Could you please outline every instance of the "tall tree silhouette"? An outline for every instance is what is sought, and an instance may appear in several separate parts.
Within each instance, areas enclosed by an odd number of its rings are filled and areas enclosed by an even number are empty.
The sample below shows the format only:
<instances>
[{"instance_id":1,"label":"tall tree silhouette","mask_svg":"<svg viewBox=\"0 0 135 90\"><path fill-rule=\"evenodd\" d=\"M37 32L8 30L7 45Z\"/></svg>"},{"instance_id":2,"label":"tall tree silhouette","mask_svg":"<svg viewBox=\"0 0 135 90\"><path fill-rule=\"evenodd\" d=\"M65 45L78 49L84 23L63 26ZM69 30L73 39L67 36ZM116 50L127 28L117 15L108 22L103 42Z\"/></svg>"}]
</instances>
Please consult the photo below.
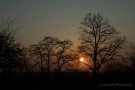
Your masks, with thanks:
<instances>
[{"instance_id":1,"label":"tall tree silhouette","mask_svg":"<svg viewBox=\"0 0 135 90\"><path fill-rule=\"evenodd\" d=\"M45 38L43 39L36 45L32 45L31 50L33 53L34 54L37 56L38 60L40 60L40 62L37 62L38 65L42 73L43 72L47 69L48 75L49 77L50 75L50 71L51 63L54 58L55 51L58 46L58 44L59 40L56 38L49 36L45 36L47 37L43 37Z\"/></svg>"},{"instance_id":2,"label":"tall tree silhouette","mask_svg":"<svg viewBox=\"0 0 135 90\"><path fill-rule=\"evenodd\" d=\"M7 21L0 24L0 67L3 72L15 72L19 70L21 66L21 61L19 59L20 51L20 47L19 42L18 44L15 40L15 37L14 36L15 32L18 28L15 27L14 22L15 21L8 20Z\"/></svg>"},{"instance_id":3,"label":"tall tree silhouette","mask_svg":"<svg viewBox=\"0 0 135 90\"><path fill-rule=\"evenodd\" d=\"M118 50L124 42L125 40L126 39L122 37L118 37L118 33L119 34L114 28L111 24L110 26L109 20L105 19L102 15L101 13L93 14L89 13L88 15L87 13L83 19L84 20L80 23L81 25L80 38L80 42L79 51L91 60L93 61L92 69L94 77L96 74L100 69L102 65L108 61L113 60L114 56L118 54L117 53Z\"/></svg>"},{"instance_id":4,"label":"tall tree silhouette","mask_svg":"<svg viewBox=\"0 0 135 90\"><path fill-rule=\"evenodd\" d=\"M59 45L56 53L56 57L58 68L58 72L60 75L61 70L64 65L65 64L70 61L72 61L76 59L77 58L77 54L75 54L75 51L73 49L72 45L73 45L72 41L68 40L63 40L65 41L59 41L58 45Z\"/></svg>"}]
</instances>

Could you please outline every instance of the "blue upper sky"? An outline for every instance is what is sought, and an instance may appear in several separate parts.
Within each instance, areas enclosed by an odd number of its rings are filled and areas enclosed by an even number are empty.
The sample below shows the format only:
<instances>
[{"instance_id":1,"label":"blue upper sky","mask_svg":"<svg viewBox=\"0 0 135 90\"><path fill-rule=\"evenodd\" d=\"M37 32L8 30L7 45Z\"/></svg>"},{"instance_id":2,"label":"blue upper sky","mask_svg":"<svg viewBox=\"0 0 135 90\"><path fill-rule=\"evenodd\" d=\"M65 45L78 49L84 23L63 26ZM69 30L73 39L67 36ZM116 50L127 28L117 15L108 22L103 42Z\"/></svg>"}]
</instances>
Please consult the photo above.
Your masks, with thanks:
<instances>
[{"instance_id":1,"label":"blue upper sky","mask_svg":"<svg viewBox=\"0 0 135 90\"><path fill-rule=\"evenodd\" d=\"M43 36L47 36L49 35L57 37L61 39L68 39L72 40L76 44L78 41L79 34L78 33L79 29L78 28L82 19L86 13L94 13L101 12L103 15L105 17L112 21L112 25L123 35L128 36L126 37L130 40L128 41L134 41L135 37L135 10L135 0L0 0L0 20L10 18L15 18L17 26L21 28L18 32L18 38L25 44L31 44L35 43L43 38Z\"/></svg>"}]
</instances>

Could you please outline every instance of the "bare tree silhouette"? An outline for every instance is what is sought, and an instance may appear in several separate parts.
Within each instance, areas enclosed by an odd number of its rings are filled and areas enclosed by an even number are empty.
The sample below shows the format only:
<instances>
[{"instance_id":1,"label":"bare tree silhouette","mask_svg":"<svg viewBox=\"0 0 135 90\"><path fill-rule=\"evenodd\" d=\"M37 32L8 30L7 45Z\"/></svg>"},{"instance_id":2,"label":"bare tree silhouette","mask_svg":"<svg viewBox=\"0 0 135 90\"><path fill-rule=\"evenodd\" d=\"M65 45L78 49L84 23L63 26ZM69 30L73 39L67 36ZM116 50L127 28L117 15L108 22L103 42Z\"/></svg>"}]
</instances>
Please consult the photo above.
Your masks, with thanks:
<instances>
[{"instance_id":1,"label":"bare tree silhouette","mask_svg":"<svg viewBox=\"0 0 135 90\"><path fill-rule=\"evenodd\" d=\"M58 72L60 75L61 70L65 64L69 62L70 61L72 61L76 59L77 57L77 55L73 49L72 45L73 45L72 41L68 40L63 40L65 41L60 41L59 44L59 46L56 53L56 58L57 62L56 60L58 67Z\"/></svg>"},{"instance_id":2,"label":"bare tree silhouette","mask_svg":"<svg viewBox=\"0 0 135 90\"><path fill-rule=\"evenodd\" d=\"M41 73L45 72L46 68L47 70L48 76L50 76L50 71L51 63L54 59L55 51L58 47L58 42L60 41L56 38L49 36L45 37L44 38L44 39L40 41L37 45L32 45L31 50L32 51L35 56L36 54L36 56L40 62L38 61L37 63L41 71Z\"/></svg>"},{"instance_id":3,"label":"bare tree silhouette","mask_svg":"<svg viewBox=\"0 0 135 90\"><path fill-rule=\"evenodd\" d=\"M37 45L32 45L30 49L30 51L33 55L31 56L35 55L33 56L37 58L36 60L38 60L34 62L36 62L36 65L34 66L38 66L42 75L43 71L44 73L45 68L44 64L45 66L44 62L45 64L45 61L43 61L43 57L41 47Z\"/></svg>"},{"instance_id":4,"label":"bare tree silhouette","mask_svg":"<svg viewBox=\"0 0 135 90\"><path fill-rule=\"evenodd\" d=\"M0 24L0 67L3 73L4 72L15 72L20 70L21 66L21 60L19 59L20 53L20 45L19 43L15 41L15 39L14 35L16 30L17 30L19 29L15 27L14 23L15 22L11 20L7 20L7 21Z\"/></svg>"},{"instance_id":5,"label":"bare tree silhouette","mask_svg":"<svg viewBox=\"0 0 135 90\"><path fill-rule=\"evenodd\" d=\"M121 45L125 42L125 38L121 37L118 37L118 35L119 33L114 29L112 25L110 25L109 20L105 19L102 15L101 13L93 14L89 13L88 15L87 13L85 17L84 17L82 22L80 23L81 25L80 30L81 28L80 35L80 42L79 51L91 60L93 61L93 65L92 69L93 71L93 75L95 78L97 71L98 73L102 65L108 61L113 60L114 56L117 55L117 52L120 47L121 49Z\"/></svg>"}]
</instances>

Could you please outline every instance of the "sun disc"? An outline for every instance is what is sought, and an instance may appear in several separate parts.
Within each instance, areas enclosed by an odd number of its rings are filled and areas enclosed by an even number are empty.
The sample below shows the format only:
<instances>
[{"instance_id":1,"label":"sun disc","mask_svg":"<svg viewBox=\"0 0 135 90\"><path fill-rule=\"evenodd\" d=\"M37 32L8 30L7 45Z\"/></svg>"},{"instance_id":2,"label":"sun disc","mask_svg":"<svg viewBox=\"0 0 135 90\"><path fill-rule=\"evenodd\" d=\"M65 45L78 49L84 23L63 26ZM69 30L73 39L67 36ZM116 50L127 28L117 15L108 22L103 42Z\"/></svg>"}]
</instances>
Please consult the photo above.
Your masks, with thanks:
<instances>
[{"instance_id":1,"label":"sun disc","mask_svg":"<svg viewBox=\"0 0 135 90\"><path fill-rule=\"evenodd\" d=\"M80 58L80 61L83 62L84 60L84 58Z\"/></svg>"}]
</instances>

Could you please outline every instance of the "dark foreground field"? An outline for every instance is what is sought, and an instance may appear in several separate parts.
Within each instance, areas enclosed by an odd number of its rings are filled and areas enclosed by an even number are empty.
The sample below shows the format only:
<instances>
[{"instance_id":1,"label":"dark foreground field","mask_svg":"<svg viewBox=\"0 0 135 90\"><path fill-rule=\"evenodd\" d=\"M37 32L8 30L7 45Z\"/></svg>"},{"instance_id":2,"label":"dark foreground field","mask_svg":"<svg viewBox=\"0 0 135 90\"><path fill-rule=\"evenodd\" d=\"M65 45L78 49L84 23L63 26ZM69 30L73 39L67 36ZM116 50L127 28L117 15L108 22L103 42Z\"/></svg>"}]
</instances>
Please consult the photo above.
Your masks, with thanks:
<instances>
[{"instance_id":1,"label":"dark foreground field","mask_svg":"<svg viewBox=\"0 0 135 90\"><path fill-rule=\"evenodd\" d=\"M19 89L26 89L30 88L32 90L32 89L43 90L53 89L54 90L62 89L63 90L80 89L84 90L85 89L98 88L107 87L109 88L116 87L133 88L135 85L135 73L114 73L98 74L98 77L94 83L94 79L93 81L92 77L91 73L62 73L61 76L56 73L51 73L51 76L48 78L46 74L42 75L42 77L40 73L27 73L29 74L21 73L12 73L8 74L0 74L0 85L3 90L7 89L5 88Z\"/></svg>"}]
</instances>

